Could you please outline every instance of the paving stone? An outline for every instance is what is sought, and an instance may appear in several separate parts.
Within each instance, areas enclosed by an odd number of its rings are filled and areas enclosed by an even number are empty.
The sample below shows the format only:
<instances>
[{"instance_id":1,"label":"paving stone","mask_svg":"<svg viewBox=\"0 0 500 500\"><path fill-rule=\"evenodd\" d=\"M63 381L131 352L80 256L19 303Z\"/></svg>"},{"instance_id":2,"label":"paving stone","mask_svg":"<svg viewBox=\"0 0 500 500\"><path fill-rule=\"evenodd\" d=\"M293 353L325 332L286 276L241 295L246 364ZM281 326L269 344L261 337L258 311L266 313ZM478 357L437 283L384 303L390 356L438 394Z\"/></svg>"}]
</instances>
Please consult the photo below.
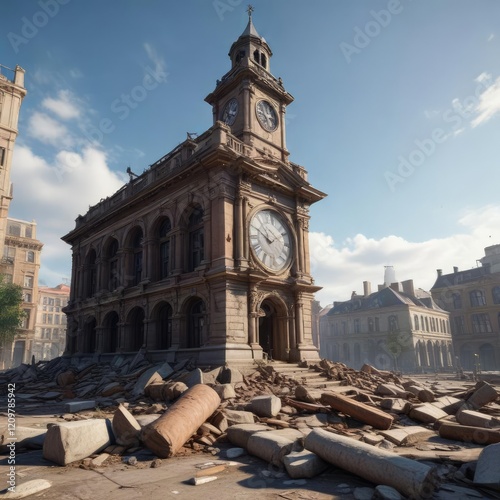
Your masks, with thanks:
<instances>
[{"instance_id":1,"label":"paving stone","mask_svg":"<svg viewBox=\"0 0 500 500\"><path fill-rule=\"evenodd\" d=\"M47 432L43 447L43 457L48 460L56 463L60 465L64 465L85 458L94 453L98 453L111 444L112 440L111 422L106 419L91 419L72 422L67 422L51 426Z\"/></svg>"}]
</instances>

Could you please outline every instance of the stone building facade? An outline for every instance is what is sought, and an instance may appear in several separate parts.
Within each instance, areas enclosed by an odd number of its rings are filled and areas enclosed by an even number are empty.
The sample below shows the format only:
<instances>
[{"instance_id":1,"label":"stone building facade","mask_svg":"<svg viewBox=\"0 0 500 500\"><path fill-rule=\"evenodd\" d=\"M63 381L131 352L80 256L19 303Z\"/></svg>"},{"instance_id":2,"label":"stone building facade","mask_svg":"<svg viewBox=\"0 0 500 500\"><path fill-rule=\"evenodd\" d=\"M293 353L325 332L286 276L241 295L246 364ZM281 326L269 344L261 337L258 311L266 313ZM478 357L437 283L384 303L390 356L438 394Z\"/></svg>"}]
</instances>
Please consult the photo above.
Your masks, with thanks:
<instances>
[{"instance_id":1,"label":"stone building facade","mask_svg":"<svg viewBox=\"0 0 500 500\"><path fill-rule=\"evenodd\" d=\"M413 280L408 280L401 283L394 283L389 286L381 286L377 292L372 293L370 282L364 282L364 295L354 294L349 301L335 302L330 310L321 317L320 333L321 337L321 357L342 362L356 369L367 363L379 369L409 372L452 371L454 358L448 313L437 306L428 292L414 288Z\"/></svg>"},{"instance_id":2,"label":"stone building facade","mask_svg":"<svg viewBox=\"0 0 500 500\"><path fill-rule=\"evenodd\" d=\"M449 312L455 352L459 359L462 368L466 370L483 370L487 371L500 370L500 245L496 244L485 248L485 256L480 259L481 266L460 272L456 266L453 273L443 275L442 270L437 270L437 279L431 290L433 298L441 307Z\"/></svg>"},{"instance_id":3,"label":"stone building facade","mask_svg":"<svg viewBox=\"0 0 500 500\"><path fill-rule=\"evenodd\" d=\"M65 349L66 337L66 324L67 326L66 314L62 311L69 301L70 287L65 284L60 284L55 287L41 286L38 289L38 298L37 311L34 336L31 353L35 356L35 360L50 360L63 354Z\"/></svg>"},{"instance_id":4,"label":"stone building facade","mask_svg":"<svg viewBox=\"0 0 500 500\"><path fill-rule=\"evenodd\" d=\"M326 195L310 185L304 167L291 162L286 145L285 111L294 98L285 90L282 80L270 73L271 49L257 32L250 17L247 27L230 49L231 69L218 81L215 89L204 99L212 106L214 126L199 136L188 135L187 139L115 193L76 219L76 227L62 239L72 246L73 263L70 301L65 310L68 316L67 353L75 356L100 355L104 357L118 353L133 353L144 347L152 358L172 360L194 357L203 365L268 358L295 361L319 356L312 340L312 306L314 293L318 290L311 275L308 233L310 205Z\"/></svg>"}]
</instances>

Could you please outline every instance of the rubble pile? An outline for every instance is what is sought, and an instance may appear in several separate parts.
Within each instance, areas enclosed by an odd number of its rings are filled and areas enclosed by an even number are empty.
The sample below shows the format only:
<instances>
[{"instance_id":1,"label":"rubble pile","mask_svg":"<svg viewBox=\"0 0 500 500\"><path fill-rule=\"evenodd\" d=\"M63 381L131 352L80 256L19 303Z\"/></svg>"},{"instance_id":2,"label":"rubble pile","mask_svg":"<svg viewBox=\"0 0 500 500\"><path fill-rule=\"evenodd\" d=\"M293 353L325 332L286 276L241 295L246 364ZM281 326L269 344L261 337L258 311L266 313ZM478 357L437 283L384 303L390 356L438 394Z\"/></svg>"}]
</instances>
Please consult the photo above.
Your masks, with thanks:
<instances>
[{"instance_id":1,"label":"rubble pile","mask_svg":"<svg viewBox=\"0 0 500 500\"><path fill-rule=\"evenodd\" d=\"M286 364L260 363L244 369L228 366L202 371L189 359L172 366L168 363L152 365L141 352L129 362L119 356L109 363L88 362L78 368L62 357L45 364L21 366L0 375L0 386L15 382L17 396L25 411L40 409L40 400L60 407L63 420L45 431L18 427L17 449L43 447L43 457L64 467L69 464L92 468L110 466L117 458L137 467L136 453L150 453L151 467L161 466L161 459L192 452L205 452L226 458L197 473L191 484L199 485L215 480L218 474L236 463L230 461L248 453L272 465L273 469L294 479L313 478L334 465L379 486L364 492L366 498L434 498L477 498L479 494L500 499L500 402L498 388L486 382L428 380L424 377L407 378L366 365L358 372L343 364L324 360L312 364L303 362L291 370ZM0 447L6 443L2 432Z\"/></svg>"}]
</instances>

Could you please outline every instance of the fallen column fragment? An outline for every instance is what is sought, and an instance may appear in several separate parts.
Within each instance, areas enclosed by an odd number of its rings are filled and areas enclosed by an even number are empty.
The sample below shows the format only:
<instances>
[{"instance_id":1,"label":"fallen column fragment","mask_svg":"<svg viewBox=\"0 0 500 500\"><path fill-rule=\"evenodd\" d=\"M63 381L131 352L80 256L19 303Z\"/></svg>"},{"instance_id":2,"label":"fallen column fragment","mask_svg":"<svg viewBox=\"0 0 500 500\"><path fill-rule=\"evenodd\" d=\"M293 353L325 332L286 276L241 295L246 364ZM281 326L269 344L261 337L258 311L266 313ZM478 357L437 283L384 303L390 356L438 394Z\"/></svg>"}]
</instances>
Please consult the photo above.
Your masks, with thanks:
<instances>
[{"instance_id":1,"label":"fallen column fragment","mask_svg":"<svg viewBox=\"0 0 500 500\"><path fill-rule=\"evenodd\" d=\"M477 384L481 384L471 396L467 399L466 403L469 408L476 410L487 404L496 400L499 396L498 392L489 384L486 382L481 382Z\"/></svg>"},{"instance_id":2,"label":"fallen column fragment","mask_svg":"<svg viewBox=\"0 0 500 500\"><path fill-rule=\"evenodd\" d=\"M402 457L395 454L349 438L320 429L314 429L305 439L304 445L306 449L313 452L326 461L345 470L374 483L391 486L410 498L427 498L431 497L436 485L434 469L417 461Z\"/></svg>"},{"instance_id":3,"label":"fallen column fragment","mask_svg":"<svg viewBox=\"0 0 500 500\"><path fill-rule=\"evenodd\" d=\"M141 434L141 439L146 447L162 459L174 456L177 452L218 407L221 401L217 393L207 385L199 384L192 387L187 391L157 420L143 428Z\"/></svg>"},{"instance_id":4,"label":"fallen column fragment","mask_svg":"<svg viewBox=\"0 0 500 500\"><path fill-rule=\"evenodd\" d=\"M294 479L311 478L321 473L328 468L329 464L324 461L317 455L307 450L305 450L298 452L292 452L284 457L283 460L286 470L289 476Z\"/></svg>"},{"instance_id":5,"label":"fallen column fragment","mask_svg":"<svg viewBox=\"0 0 500 500\"><path fill-rule=\"evenodd\" d=\"M238 424L230 426L227 430L227 436L229 440L232 444L246 449L248 445L248 441L250 437L254 434L258 432L268 432L273 429L265 425L259 424L247 424Z\"/></svg>"},{"instance_id":6,"label":"fallen column fragment","mask_svg":"<svg viewBox=\"0 0 500 500\"><path fill-rule=\"evenodd\" d=\"M346 414L354 418L370 425L378 429L386 430L390 428L393 422L393 417L383 411L352 399L348 397L333 393L322 393L321 398L321 403L329 405L336 410Z\"/></svg>"},{"instance_id":7,"label":"fallen column fragment","mask_svg":"<svg viewBox=\"0 0 500 500\"><path fill-rule=\"evenodd\" d=\"M267 432L258 432L251 435L248 440L247 445L247 451L251 454L260 458L275 466L279 466L283 465L283 458L292 451L297 439L301 439L303 435L300 431L293 429L284 429L280 430L274 430Z\"/></svg>"},{"instance_id":8,"label":"fallen column fragment","mask_svg":"<svg viewBox=\"0 0 500 500\"><path fill-rule=\"evenodd\" d=\"M486 414L475 411L462 409L457 413L455 418L460 424L479 427L490 428L500 427L500 419L494 417Z\"/></svg>"},{"instance_id":9,"label":"fallen column fragment","mask_svg":"<svg viewBox=\"0 0 500 500\"><path fill-rule=\"evenodd\" d=\"M440 437L451 440L456 440L466 442L472 442L478 444L492 444L500 442L500 431L492 430L484 428L472 426L459 425L451 423L442 423L439 428L439 433Z\"/></svg>"}]
</instances>

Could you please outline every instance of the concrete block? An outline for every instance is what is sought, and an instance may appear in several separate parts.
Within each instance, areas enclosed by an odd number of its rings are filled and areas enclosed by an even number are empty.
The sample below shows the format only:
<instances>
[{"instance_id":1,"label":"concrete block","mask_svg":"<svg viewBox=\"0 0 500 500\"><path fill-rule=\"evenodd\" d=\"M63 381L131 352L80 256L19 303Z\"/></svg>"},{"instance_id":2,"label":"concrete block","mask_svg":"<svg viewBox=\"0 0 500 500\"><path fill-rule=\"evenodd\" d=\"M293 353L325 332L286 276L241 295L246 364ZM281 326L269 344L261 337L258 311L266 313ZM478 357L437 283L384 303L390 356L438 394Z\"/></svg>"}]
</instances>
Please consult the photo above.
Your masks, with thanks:
<instances>
[{"instance_id":1,"label":"concrete block","mask_svg":"<svg viewBox=\"0 0 500 500\"><path fill-rule=\"evenodd\" d=\"M255 416L252 412L248 411L230 410L224 408L223 412L227 420L229 426L237 424L246 424L251 423L252 425L255 421Z\"/></svg>"},{"instance_id":2,"label":"concrete block","mask_svg":"<svg viewBox=\"0 0 500 500\"><path fill-rule=\"evenodd\" d=\"M456 415L456 421L463 425L482 427L487 428L493 428L500 427L500 419L494 417L486 414L471 410L459 410Z\"/></svg>"},{"instance_id":3,"label":"concrete block","mask_svg":"<svg viewBox=\"0 0 500 500\"><path fill-rule=\"evenodd\" d=\"M252 424L240 424L231 426L227 430L227 435L228 439L233 445L247 449L249 437L258 432L269 432L273 430L266 425L258 424L250 423Z\"/></svg>"},{"instance_id":4,"label":"concrete block","mask_svg":"<svg viewBox=\"0 0 500 500\"><path fill-rule=\"evenodd\" d=\"M275 417L279 412L281 408L281 400L277 396L271 395L264 395L262 396L258 396L253 398L247 406L247 409L255 414L260 417Z\"/></svg>"},{"instance_id":5,"label":"concrete block","mask_svg":"<svg viewBox=\"0 0 500 500\"><path fill-rule=\"evenodd\" d=\"M13 436L10 434L10 430L6 425L0 429L0 453L8 453L10 448L7 448L7 444L11 443L10 438L16 437L15 445L17 450L24 448L42 448L47 430L45 429L38 429L20 426L16 426Z\"/></svg>"},{"instance_id":6,"label":"concrete block","mask_svg":"<svg viewBox=\"0 0 500 500\"><path fill-rule=\"evenodd\" d=\"M434 431L420 426L405 426L407 427L393 429L385 431L379 431L380 434L393 443L399 446L405 446L410 445L437 435Z\"/></svg>"},{"instance_id":7,"label":"concrete block","mask_svg":"<svg viewBox=\"0 0 500 500\"><path fill-rule=\"evenodd\" d=\"M282 430L263 432L258 432L251 435L248 440L247 447L247 451L251 454L260 458L275 466L283 466L283 458L293 450L295 443L302 435L293 438L289 431L294 429L284 429Z\"/></svg>"},{"instance_id":8,"label":"concrete block","mask_svg":"<svg viewBox=\"0 0 500 500\"><path fill-rule=\"evenodd\" d=\"M492 444L483 449L479 457L474 476L474 484L488 487L495 490L500 491L500 443Z\"/></svg>"},{"instance_id":9,"label":"concrete block","mask_svg":"<svg viewBox=\"0 0 500 500\"><path fill-rule=\"evenodd\" d=\"M329 464L313 453L307 450L305 450L298 452L292 452L284 457L283 461L288 474L292 478L312 478L321 473L328 468Z\"/></svg>"},{"instance_id":10,"label":"concrete block","mask_svg":"<svg viewBox=\"0 0 500 500\"><path fill-rule=\"evenodd\" d=\"M85 401L80 401L70 402L65 404L65 410L63 410L67 413L75 413L79 411L90 409L94 409L96 406L96 401L94 400L89 400Z\"/></svg>"},{"instance_id":11,"label":"concrete block","mask_svg":"<svg viewBox=\"0 0 500 500\"><path fill-rule=\"evenodd\" d=\"M448 416L446 412L438 408L431 403L426 403L414 407L410 410L409 415L410 418L424 423L433 423Z\"/></svg>"},{"instance_id":12,"label":"concrete block","mask_svg":"<svg viewBox=\"0 0 500 500\"><path fill-rule=\"evenodd\" d=\"M115 411L112 422L112 428L117 444L125 446L139 446L139 433L141 430L141 426L134 417L121 403L116 411Z\"/></svg>"},{"instance_id":13,"label":"concrete block","mask_svg":"<svg viewBox=\"0 0 500 500\"><path fill-rule=\"evenodd\" d=\"M212 386L213 389L218 393L221 400L226 400L231 399L236 397L236 393L232 384L217 384Z\"/></svg>"},{"instance_id":14,"label":"concrete block","mask_svg":"<svg viewBox=\"0 0 500 500\"><path fill-rule=\"evenodd\" d=\"M111 426L111 422L106 419L90 419L63 423L51 426L47 432L43 447L43 457L48 460L56 463L59 465L64 465L85 458L94 453L98 453L111 444L113 440Z\"/></svg>"}]
</instances>

